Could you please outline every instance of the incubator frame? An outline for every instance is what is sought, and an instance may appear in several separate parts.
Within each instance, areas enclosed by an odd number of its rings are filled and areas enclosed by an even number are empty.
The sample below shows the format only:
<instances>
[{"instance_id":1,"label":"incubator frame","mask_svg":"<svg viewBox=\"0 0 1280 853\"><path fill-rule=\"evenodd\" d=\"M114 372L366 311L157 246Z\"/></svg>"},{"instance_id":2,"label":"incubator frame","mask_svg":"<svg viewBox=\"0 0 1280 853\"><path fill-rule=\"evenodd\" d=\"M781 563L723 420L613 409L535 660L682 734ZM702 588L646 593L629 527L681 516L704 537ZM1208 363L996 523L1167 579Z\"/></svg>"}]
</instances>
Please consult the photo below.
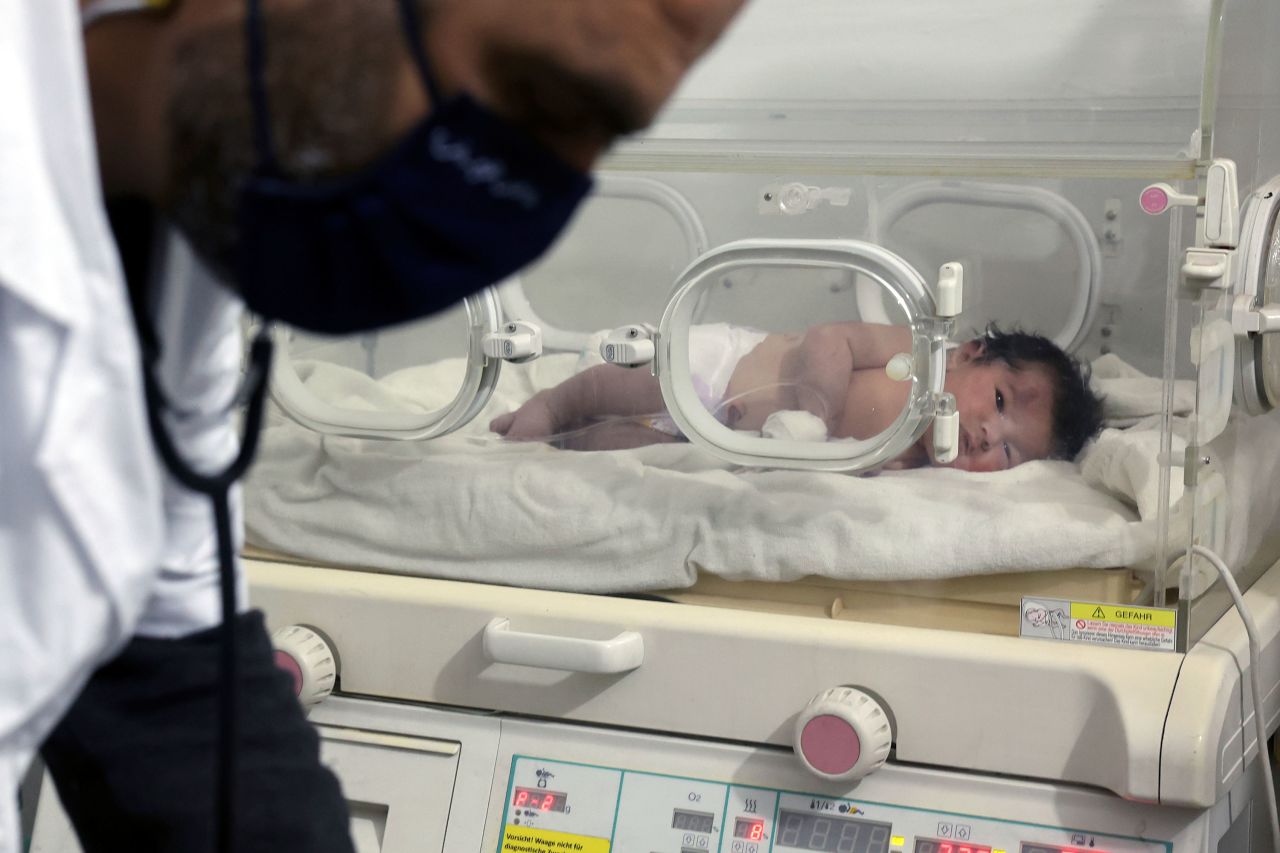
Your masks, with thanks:
<instances>
[{"instance_id":1,"label":"incubator frame","mask_svg":"<svg viewBox=\"0 0 1280 853\"><path fill-rule=\"evenodd\" d=\"M658 327L656 372L671 418L690 441L702 445L720 457L739 464L830 471L861 471L885 464L908 449L926 432L943 394L946 363L946 340L951 330L951 319L938 317L937 303L920 273L895 254L874 244L850 240L786 240L756 239L729 243L703 256L686 269ZM819 443L759 438L730 431L708 412L695 391L689 357L689 330L699 312L705 291L736 269L762 265L846 270L878 284L890 294L912 328L912 389L908 403L889 428L871 439Z\"/></svg>"},{"instance_id":2,"label":"incubator frame","mask_svg":"<svg viewBox=\"0 0 1280 853\"><path fill-rule=\"evenodd\" d=\"M1242 223L1239 254L1246 262L1236 265L1237 280L1232 288L1232 293L1248 298L1255 304L1274 304L1280 302L1280 177L1276 177L1251 194L1246 204ZM1240 337L1236 343L1237 382L1235 390L1239 400L1250 414L1261 414L1272 410L1280 401L1280 342L1271 335L1264 334L1253 337Z\"/></svg>"},{"instance_id":3,"label":"incubator frame","mask_svg":"<svg viewBox=\"0 0 1280 853\"><path fill-rule=\"evenodd\" d=\"M501 311L494 290L488 289L465 299L465 306L468 323L468 357L464 381L451 402L441 409L427 413L361 411L343 408L324 401L310 391L299 378L290 358L291 330L279 325L273 329L277 355L272 368L271 394L282 410L299 423L322 434L355 437L406 440L430 439L447 434L473 419L489 401L497 384L501 362L484 356L480 349L483 334L498 332L502 323Z\"/></svg>"}]
</instances>

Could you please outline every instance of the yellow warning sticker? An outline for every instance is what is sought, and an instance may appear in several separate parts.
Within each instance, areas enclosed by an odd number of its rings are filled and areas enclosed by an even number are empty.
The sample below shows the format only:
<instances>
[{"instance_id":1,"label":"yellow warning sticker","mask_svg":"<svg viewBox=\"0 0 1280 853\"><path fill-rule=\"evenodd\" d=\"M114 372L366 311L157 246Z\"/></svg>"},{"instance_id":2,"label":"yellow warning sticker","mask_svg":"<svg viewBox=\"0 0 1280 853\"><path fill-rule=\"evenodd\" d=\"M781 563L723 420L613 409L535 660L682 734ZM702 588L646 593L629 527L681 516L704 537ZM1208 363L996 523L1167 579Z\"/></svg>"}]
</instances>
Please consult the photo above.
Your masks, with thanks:
<instances>
[{"instance_id":1,"label":"yellow warning sticker","mask_svg":"<svg viewBox=\"0 0 1280 853\"><path fill-rule=\"evenodd\" d=\"M545 829L507 825L504 830L500 853L608 853L610 846L610 839L575 834Z\"/></svg>"},{"instance_id":2,"label":"yellow warning sticker","mask_svg":"<svg viewBox=\"0 0 1280 853\"><path fill-rule=\"evenodd\" d=\"M1136 625L1149 625L1170 628L1176 625L1176 611L1169 609L1129 606L1119 606L1074 602L1071 606L1071 618L1076 619L1098 620Z\"/></svg>"},{"instance_id":3,"label":"yellow warning sticker","mask_svg":"<svg viewBox=\"0 0 1280 853\"><path fill-rule=\"evenodd\" d=\"M1023 597L1019 636L1070 642L1158 651L1176 651L1177 617L1175 609L1070 601L1058 599Z\"/></svg>"}]
</instances>

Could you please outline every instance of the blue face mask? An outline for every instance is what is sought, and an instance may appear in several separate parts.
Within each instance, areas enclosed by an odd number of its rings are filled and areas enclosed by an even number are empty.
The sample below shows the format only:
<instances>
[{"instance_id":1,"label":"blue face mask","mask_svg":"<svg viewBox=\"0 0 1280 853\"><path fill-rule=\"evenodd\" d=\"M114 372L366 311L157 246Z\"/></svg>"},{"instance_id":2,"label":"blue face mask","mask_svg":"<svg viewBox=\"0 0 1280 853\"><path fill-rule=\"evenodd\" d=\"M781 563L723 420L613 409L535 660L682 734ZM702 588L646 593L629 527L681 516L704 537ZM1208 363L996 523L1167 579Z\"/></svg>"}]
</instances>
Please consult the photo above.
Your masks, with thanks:
<instances>
[{"instance_id":1,"label":"blue face mask","mask_svg":"<svg viewBox=\"0 0 1280 853\"><path fill-rule=\"evenodd\" d=\"M423 53L414 0L398 0L406 37L432 106L431 114L391 151L360 173L346 178L306 184L288 179L279 169L273 146L263 75L264 37L259 0L248 0L247 24L249 76L258 167L239 191L236 273L238 289L251 311L308 330L333 334L363 331L428 315L501 280L536 259L557 236L590 189L590 178L558 159L523 130L506 122L467 96L444 97Z\"/></svg>"}]
</instances>

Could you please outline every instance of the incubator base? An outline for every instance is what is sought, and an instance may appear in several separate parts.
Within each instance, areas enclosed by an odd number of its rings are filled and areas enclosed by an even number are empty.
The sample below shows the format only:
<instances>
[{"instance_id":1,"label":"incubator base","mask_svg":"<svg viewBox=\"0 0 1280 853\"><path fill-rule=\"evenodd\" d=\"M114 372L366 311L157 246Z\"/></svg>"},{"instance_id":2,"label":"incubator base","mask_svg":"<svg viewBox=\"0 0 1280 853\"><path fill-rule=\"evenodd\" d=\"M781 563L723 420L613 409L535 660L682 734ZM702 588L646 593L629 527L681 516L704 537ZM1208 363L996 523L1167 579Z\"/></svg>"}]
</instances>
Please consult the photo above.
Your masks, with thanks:
<instances>
[{"instance_id":1,"label":"incubator base","mask_svg":"<svg viewBox=\"0 0 1280 853\"><path fill-rule=\"evenodd\" d=\"M1268 850L1249 695L1239 689L1249 664L1239 619L1231 612L1186 654L1135 651L774 613L538 591L249 560L253 597L277 626L310 625L331 642L340 664L338 692L310 712L325 738L325 759L343 780L359 850L395 853L872 853L1257 853ZM887 764L856 783L823 780L806 769L790 748L795 721L812 697L841 685L854 686L884 706L895 746ZM497 661L485 639L497 617L532 643L607 643L632 634L643 638L640 664L605 673ZM1260 627L1268 729L1276 716L1280 665L1280 564L1262 577L1245 596ZM38 812L34 851L68 853L76 849L48 787Z\"/></svg>"},{"instance_id":2,"label":"incubator base","mask_svg":"<svg viewBox=\"0 0 1280 853\"><path fill-rule=\"evenodd\" d=\"M1268 846L1254 772L1241 777L1222 801L1209 809L1172 808L1127 801L1095 789L894 763L856 785L821 781L801 770L789 751L767 746L734 744L443 708L339 697L312 713L324 739L324 760L339 774L352 810L352 829L358 853L518 853L529 850L623 853L1115 853L1262 853ZM49 785L38 814L33 852L70 853L79 849Z\"/></svg>"}]
</instances>

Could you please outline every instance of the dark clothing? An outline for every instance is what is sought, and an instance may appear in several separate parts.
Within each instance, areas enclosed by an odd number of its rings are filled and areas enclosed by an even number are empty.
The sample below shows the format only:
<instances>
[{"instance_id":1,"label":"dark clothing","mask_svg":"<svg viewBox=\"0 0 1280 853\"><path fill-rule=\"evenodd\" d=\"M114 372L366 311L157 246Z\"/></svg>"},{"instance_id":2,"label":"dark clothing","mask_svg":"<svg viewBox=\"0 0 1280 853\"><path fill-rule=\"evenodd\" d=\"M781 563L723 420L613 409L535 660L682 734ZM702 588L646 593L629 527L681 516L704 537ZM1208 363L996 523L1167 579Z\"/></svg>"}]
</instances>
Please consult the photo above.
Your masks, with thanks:
<instances>
[{"instance_id":1,"label":"dark clothing","mask_svg":"<svg viewBox=\"0 0 1280 853\"><path fill-rule=\"evenodd\" d=\"M41 750L85 853L115 853L126 850L184 853L202 853L213 850L216 718L218 690L218 647L217 628L175 640L136 638L115 659L98 670ZM237 765L233 849L239 853L351 853L348 811L336 777L319 762L319 739L296 700L289 677L274 665L272 647L259 611L237 617Z\"/></svg>"}]
</instances>

